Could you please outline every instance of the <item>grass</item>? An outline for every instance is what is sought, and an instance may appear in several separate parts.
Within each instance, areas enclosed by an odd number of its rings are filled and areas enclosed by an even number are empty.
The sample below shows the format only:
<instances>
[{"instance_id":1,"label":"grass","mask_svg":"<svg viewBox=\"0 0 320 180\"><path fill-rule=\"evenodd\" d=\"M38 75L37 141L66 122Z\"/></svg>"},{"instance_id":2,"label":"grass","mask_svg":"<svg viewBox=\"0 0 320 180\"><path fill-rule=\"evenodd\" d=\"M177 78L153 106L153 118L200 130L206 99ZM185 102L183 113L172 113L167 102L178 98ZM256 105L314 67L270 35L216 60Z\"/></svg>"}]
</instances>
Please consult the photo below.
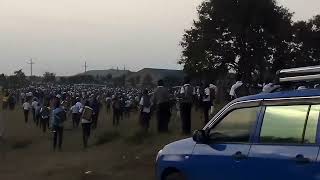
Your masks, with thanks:
<instances>
[{"instance_id":1,"label":"grass","mask_svg":"<svg viewBox=\"0 0 320 180\"><path fill-rule=\"evenodd\" d=\"M0 180L8 180L29 179L38 180L54 180L58 179L63 180L77 180L81 179L96 180L104 179L117 180L127 180L154 179L154 163L157 152L167 144L180 139L188 137L181 134L181 122L178 117L176 112L173 112L169 126L170 133L164 134L157 133L156 118L152 116L149 132L142 132L139 123L139 113L131 113L130 116L120 121L119 127L112 127L112 114L103 109L98 121L98 128L92 131L92 135L89 141L89 148L84 150L82 146L82 135L81 128L73 129L71 121L67 121L65 125L65 129L71 129L64 132L63 152L52 152L52 134L48 132L44 133L31 122L27 125L23 122L23 113L20 108L15 111L8 112L8 119L6 122L5 141L11 147L5 149L5 158L0 164ZM201 111L192 111L192 130L203 128L203 116ZM220 109L221 105L215 109ZM89 170L91 174L86 174Z\"/></svg>"}]
</instances>

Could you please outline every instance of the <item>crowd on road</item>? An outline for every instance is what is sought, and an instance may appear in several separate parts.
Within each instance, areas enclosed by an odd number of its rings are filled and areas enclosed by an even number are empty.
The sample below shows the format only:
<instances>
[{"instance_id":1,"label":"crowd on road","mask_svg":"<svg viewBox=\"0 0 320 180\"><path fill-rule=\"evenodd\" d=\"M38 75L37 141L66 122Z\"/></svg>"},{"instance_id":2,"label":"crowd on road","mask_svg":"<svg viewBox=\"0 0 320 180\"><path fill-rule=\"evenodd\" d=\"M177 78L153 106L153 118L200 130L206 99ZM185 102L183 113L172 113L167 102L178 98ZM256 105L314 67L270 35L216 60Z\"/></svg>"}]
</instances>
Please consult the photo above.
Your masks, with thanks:
<instances>
[{"instance_id":1,"label":"crowd on road","mask_svg":"<svg viewBox=\"0 0 320 180\"><path fill-rule=\"evenodd\" d=\"M130 113L135 112L140 112L139 124L143 132L149 130L151 116L155 114L157 121L157 131L160 133L165 133L169 131L168 127L173 111L177 111L181 120L181 132L187 135L191 133L191 117L192 107L195 106L202 109L204 119L203 124L207 124L210 119L210 115L213 111L219 88L212 83L202 83L198 86L192 86L189 78L185 77L182 87L167 88L162 80L158 80L158 86L154 89L120 88L114 88L91 86L74 86L62 85L52 86L46 85L32 86L20 89L9 90L5 91L2 100L2 110L11 110L22 107L24 117L23 121L27 124L30 123L29 117L31 117L33 123L45 133L49 130L53 133L53 139L52 141L54 150L62 148L63 140L64 125L68 118L68 114L70 114L73 128L78 128L81 124L82 130L83 147L86 148L92 131L99 126L99 114L103 110L112 115L112 125L115 127L119 126L123 118L130 117ZM229 94L231 99L233 99L250 94L249 88L239 79L231 88ZM269 91L273 88L273 84L267 83L262 91Z\"/></svg>"}]
</instances>

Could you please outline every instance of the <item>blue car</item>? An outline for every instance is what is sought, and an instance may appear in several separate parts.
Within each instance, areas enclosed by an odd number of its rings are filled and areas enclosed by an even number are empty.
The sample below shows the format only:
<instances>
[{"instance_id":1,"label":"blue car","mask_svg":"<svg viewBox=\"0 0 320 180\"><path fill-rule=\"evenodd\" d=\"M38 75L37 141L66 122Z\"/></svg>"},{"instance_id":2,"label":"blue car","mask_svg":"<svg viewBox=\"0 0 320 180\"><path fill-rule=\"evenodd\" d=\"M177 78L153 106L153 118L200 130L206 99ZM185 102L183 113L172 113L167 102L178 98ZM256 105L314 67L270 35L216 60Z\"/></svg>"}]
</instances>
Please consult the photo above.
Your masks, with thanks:
<instances>
[{"instance_id":1,"label":"blue car","mask_svg":"<svg viewBox=\"0 0 320 180\"><path fill-rule=\"evenodd\" d=\"M279 180L320 180L320 157L319 153L320 133L319 119L320 109L320 89L306 89L304 90L297 90L283 91L272 93L268 93L249 96L234 100L228 104L214 116L212 120L201 130L196 131L193 137L175 142L165 146L158 154L156 162L156 175L158 180Z\"/></svg>"}]
</instances>

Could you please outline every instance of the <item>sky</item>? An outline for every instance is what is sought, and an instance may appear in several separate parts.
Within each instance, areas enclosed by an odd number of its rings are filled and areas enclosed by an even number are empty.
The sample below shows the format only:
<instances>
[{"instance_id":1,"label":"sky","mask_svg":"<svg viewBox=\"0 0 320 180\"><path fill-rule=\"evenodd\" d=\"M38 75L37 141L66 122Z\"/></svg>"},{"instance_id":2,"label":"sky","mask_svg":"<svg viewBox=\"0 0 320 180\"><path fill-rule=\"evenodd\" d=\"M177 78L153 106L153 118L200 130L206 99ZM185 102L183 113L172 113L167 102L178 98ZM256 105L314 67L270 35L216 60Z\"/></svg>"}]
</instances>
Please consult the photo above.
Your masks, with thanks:
<instances>
[{"instance_id":1,"label":"sky","mask_svg":"<svg viewBox=\"0 0 320 180\"><path fill-rule=\"evenodd\" d=\"M95 69L124 68L135 71L145 67L179 69L183 68L177 62L181 55L181 48L179 44L185 29L189 29L196 16L196 8L202 1L196 0L71 0L0 0L0 73L11 74L16 70L21 69L29 76L31 67L27 63L31 57L35 63L33 67L33 74L40 75L47 71L56 73L58 75L72 75L84 71L84 62L87 61L88 70ZM278 0L280 4L295 12L294 20L303 20L308 19L320 12L320 0Z\"/></svg>"}]
</instances>

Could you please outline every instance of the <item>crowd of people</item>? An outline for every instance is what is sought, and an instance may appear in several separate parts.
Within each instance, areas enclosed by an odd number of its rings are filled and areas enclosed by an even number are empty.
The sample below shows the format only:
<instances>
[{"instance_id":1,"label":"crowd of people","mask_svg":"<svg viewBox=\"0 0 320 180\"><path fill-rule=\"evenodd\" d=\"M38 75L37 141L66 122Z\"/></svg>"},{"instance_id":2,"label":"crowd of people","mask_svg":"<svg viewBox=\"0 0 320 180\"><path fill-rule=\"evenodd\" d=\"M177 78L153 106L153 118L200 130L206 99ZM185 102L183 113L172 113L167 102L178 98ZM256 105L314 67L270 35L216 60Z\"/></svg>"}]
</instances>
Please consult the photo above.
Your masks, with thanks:
<instances>
[{"instance_id":1,"label":"crowd of people","mask_svg":"<svg viewBox=\"0 0 320 180\"><path fill-rule=\"evenodd\" d=\"M34 124L38 127L45 133L49 130L53 133L53 139L52 141L54 150L62 148L63 140L64 125L68 118L67 114L71 115L72 124L73 128L78 128L81 124L82 130L83 147L86 148L92 131L99 126L99 116L103 106L107 113L112 114L112 125L116 127L119 126L122 119L130 116L131 112L139 112L140 116L139 120L139 124L142 130L147 132L150 127L150 121L153 114L155 114L157 121L157 131L160 133L165 133L169 131L168 127L173 111L176 110L181 118L181 132L187 135L191 133L191 117L192 107L195 105L202 109L204 119L203 124L207 124L210 119L210 113L212 113L218 93L218 87L211 83L202 83L198 86L192 86L189 78L185 77L182 87L166 88L164 81L159 80L156 89L120 88L113 88L89 86L68 86L64 85L50 86L35 86L19 89L5 91L2 100L2 105L4 110L12 110L18 107L22 107L24 118L24 123L30 123L29 117L31 117ZM250 94L247 88L240 78L231 88L229 94L232 99ZM271 84L265 84L271 88ZM266 92L267 87L263 88Z\"/></svg>"}]
</instances>

